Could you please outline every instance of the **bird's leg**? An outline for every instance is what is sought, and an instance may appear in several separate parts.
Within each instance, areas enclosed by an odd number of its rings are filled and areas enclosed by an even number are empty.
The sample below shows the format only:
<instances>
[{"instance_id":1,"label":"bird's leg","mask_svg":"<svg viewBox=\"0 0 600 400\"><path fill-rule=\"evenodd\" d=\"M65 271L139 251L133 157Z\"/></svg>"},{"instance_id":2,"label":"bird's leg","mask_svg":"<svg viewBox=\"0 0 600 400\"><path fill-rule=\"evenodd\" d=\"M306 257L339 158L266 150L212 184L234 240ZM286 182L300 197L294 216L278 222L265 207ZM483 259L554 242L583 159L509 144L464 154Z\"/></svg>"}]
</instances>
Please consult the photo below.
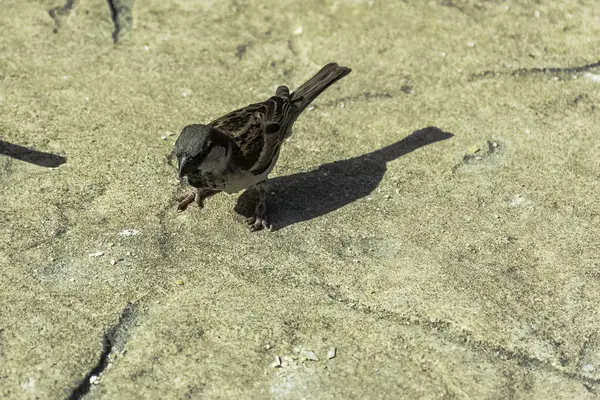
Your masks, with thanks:
<instances>
[{"instance_id":1,"label":"bird's leg","mask_svg":"<svg viewBox=\"0 0 600 400\"><path fill-rule=\"evenodd\" d=\"M203 201L207 198L219 192L217 191L200 188L194 188L188 195L180 199L177 209L180 212L185 210L188 206L190 204L195 201L199 208L203 208Z\"/></svg>"},{"instance_id":2,"label":"bird's leg","mask_svg":"<svg viewBox=\"0 0 600 400\"><path fill-rule=\"evenodd\" d=\"M270 227L267 222L266 188L267 189L266 181L262 181L254 186L258 192L259 196L259 200L256 206L254 216L249 218L247 221L250 226L250 231L256 231L260 230L264 228L270 230Z\"/></svg>"}]
</instances>

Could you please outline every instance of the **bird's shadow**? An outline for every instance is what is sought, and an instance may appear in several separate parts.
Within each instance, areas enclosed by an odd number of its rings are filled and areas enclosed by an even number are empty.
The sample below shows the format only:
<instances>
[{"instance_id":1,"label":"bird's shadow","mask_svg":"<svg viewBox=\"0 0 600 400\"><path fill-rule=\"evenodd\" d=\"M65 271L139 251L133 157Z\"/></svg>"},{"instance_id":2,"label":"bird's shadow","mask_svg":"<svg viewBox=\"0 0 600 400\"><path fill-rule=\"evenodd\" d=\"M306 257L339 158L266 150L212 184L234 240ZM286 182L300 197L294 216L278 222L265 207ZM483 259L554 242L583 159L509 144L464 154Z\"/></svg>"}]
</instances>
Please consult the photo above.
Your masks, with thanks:
<instances>
[{"instance_id":1,"label":"bird's shadow","mask_svg":"<svg viewBox=\"0 0 600 400\"><path fill-rule=\"evenodd\" d=\"M352 158L325 164L311 171L269 179L269 193L275 192L267 197L269 219L272 225L272 230L278 230L290 225L324 215L370 194L380 183L386 171L386 163L427 145L450 138L454 135L433 126L416 131L399 141L376 151ZM235 209L237 213L247 217L252 216L257 199L255 191L247 190L238 199Z\"/></svg>"},{"instance_id":2,"label":"bird's shadow","mask_svg":"<svg viewBox=\"0 0 600 400\"><path fill-rule=\"evenodd\" d=\"M50 168L55 168L63 164L67 161L66 157L55 154L35 150L25 147L0 140L0 154L3 155L40 166Z\"/></svg>"}]
</instances>

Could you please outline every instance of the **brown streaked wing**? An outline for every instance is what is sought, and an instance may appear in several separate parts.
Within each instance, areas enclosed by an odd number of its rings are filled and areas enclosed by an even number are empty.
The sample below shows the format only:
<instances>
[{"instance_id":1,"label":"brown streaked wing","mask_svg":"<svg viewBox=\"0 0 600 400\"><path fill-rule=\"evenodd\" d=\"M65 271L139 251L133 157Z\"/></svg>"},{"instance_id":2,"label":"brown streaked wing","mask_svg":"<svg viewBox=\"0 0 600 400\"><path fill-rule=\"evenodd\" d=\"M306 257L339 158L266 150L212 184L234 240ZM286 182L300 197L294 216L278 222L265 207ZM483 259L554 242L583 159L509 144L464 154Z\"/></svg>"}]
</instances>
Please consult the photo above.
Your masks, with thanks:
<instances>
[{"instance_id":1,"label":"brown streaked wing","mask_svg":"<svg viewBox=\"0 0 600 400\"><path fill-rule=\"evenodd\" d=\"M263 103L257 103L231 112L209 123L213 127L228 136L236 143L245 159L245 164L249 167L255 164L259 158L265 142L264 132L266 108Z\"/></svg>"}]
</instances>

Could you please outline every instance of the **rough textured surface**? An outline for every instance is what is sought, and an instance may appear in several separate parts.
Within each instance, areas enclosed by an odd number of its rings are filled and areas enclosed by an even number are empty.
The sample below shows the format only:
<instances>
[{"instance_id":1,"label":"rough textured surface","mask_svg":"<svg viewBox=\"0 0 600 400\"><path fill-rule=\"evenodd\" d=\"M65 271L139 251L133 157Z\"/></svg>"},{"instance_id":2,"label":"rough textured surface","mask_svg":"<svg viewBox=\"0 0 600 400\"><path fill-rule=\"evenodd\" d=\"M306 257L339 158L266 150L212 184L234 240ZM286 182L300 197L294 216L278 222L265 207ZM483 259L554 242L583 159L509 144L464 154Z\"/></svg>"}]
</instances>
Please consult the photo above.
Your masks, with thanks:
<instances>
[{"instance_id":1,"label":"rough textured surface","mask_svg":"<svg viewBox=\"0 0 600 400\"><path fill-rule=\"evenodd\" d=\"M307 1L112 1L3 1L0 16L0 266L0 397L13 399L236 398L594 398L600 391L600 183L600 67L600 21L594 1ZM295 87L330 60L353 67L354 72L315 101L315 109L301 116L276 168L271 204L276 231L250 234L237 213L249 198L219 195L207 200L205 209L176 214L176 196L183 191L166 159L182 126L203 122L271 95L279 83ZM319 361L305 360L311 350ZM326 359L333 346L337 357Z\"/></svg>"}]
</instances>

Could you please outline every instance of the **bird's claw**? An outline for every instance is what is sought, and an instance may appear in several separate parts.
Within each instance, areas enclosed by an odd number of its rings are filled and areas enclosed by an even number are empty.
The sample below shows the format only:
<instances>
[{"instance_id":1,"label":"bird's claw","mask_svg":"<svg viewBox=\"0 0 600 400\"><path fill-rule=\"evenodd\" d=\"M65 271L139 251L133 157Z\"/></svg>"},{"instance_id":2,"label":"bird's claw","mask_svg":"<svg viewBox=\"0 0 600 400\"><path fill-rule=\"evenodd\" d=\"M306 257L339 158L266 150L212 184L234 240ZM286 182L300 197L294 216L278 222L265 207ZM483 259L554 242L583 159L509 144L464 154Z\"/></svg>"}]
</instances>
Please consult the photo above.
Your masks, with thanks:
<instances>
[{"instance_id":1,"label":"bird's claw","mask_svg":"<svg viewBox=\"0 0 600 400\"><path fill-rule=\"evenodd\" d=\"M267 220L265 215L259 215L257 214L247 219L247 223L249 224L251 233L252 232L262 230L263 228L269 231L271 231L271 225L268 224Z\"/></svg>"},{"instance_id":2,"label":"bird's claw","mask_svg":"<svg viewBox=\"0 0 600 400\"><path fill-rule=\"evenodd\" d=\"M195 201L199 208L203 208L203 198L198 190L194 190L187 195L179 199L179 203L177 207L177 211L182 212L186 210L189 205L193 202Z\"/></svg>"}]
</instances>

